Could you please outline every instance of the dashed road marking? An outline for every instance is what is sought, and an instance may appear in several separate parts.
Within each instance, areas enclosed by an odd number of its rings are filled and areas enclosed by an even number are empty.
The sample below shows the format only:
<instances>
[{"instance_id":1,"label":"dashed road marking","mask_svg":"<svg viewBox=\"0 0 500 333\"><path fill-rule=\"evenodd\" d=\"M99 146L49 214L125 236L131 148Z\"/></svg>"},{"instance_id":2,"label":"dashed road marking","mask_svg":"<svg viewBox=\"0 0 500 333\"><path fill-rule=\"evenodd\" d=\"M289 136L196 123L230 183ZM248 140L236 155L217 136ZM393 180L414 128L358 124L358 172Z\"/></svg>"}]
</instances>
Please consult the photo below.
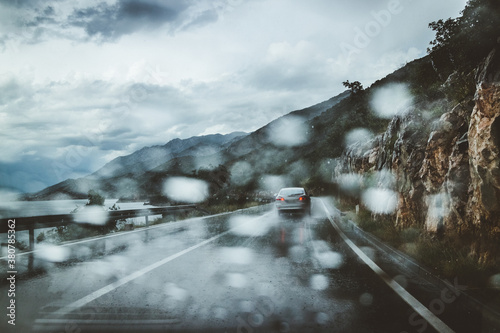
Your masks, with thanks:
<instances>
[{"instance_id":1,"label":"dashed road marking","mask_svg":"<svg viewBox=\"0 0 500 333\"><path fill-rule=\"evenodd\" d=\"M75 310L82 307L106 294L131 281L136 279L157 268L179 257L218 239L244 224L251 223L254 219L250 219L250 220L233 228L199 243L188 248L145 267L102 288L97 290L90 294L52 313L53 316L60 317L70 313ZM269 213L257 217L261 218Z\"/></svg>"}]
</instances>

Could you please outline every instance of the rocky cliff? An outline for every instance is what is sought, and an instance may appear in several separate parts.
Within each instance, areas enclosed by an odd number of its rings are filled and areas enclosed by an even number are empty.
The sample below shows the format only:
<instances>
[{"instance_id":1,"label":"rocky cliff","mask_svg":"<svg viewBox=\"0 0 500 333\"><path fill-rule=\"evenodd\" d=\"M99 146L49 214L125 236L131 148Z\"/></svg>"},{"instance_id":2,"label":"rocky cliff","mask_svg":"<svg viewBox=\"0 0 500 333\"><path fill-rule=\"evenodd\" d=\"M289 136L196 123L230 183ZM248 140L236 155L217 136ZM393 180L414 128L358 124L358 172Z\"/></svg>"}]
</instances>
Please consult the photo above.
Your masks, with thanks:
<instances>
[{"instance_id":1,"label":"rocky cliff","mask_svg":"<svg viewBox=\"0 0 500 333\"><path fill-rule=\"evenodd\" d=\"M467 205L467 220L478 228L482 239L488 243L479 245L489 248L497 243L500 235L500 111L500 54L498 49L491 52L477 75L477 89L475 97L475 105L471 116L468 130L469 146L468 152L469 156L469 168L470 172L469 195ZM489 256L487 251L483 256Z\"/></svg>"},{"instance_id":2,"label":"rocky cliff","mask_svg":"<svg viewBox=\"0 0 500 333\"><path fill-rule=\"evenodd\" d=\"M474 98L451 107L446 100L433 103L450 110L436 120L428 115L436 106L423 103L414 105L404 113L393 118L385 132L368 143L348 146L340 159L335 171L341 187L345 175L356 175L361 180L359 200L363 203L362 194L368 187L387 188L397 199L394 211L389 212L399 230L416 227L439 236L452 234L470 239L472 253L477 254L480 260L488 260L491 250L496 247L500 233L500 52L494 49L476 71L476 92Z\"/></svg>"}]
</instances>

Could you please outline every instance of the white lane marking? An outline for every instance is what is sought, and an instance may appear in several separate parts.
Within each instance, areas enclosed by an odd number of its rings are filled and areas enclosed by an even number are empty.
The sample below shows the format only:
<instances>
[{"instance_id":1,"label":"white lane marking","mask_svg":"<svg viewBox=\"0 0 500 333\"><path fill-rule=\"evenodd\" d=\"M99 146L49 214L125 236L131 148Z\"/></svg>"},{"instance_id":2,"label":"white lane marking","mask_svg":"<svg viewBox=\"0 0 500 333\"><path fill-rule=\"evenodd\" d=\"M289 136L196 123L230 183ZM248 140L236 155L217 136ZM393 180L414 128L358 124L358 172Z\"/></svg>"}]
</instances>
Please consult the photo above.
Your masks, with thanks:
<instances>
[{"instance_id":1,"label":"white lane marking","mask_svg":"<svg viewBox=\"0 0 500 333\"><path fill-rule=\"evenodd\" d=\"M131 281L138 278L155 269L181 256L207 244L227 234L237 228L245 224L249 223L258 218L261 218L271 213L267 213L263 215L250 220L222 233L197 244L177 253L163 259L152 264L118 280L70 304L69 304L51 314L59 317L63 316L89 303L106 294Z\"/></svg>"},{"instance_id":2,"label":"white lane marking","mask_svg":"<svg viewBox=\"0 0 500 333\"><path fill-rule=\"evenodd\" d=\"M134 230L115 233L108 235L94 237L81 240L77 241L71 241L67 242L57 245L59 247L67 247L80 244L102 240L110 238L130 235L136 233L144 232L149 230L153 230L159 228L172 227L180 227L172 224L177 223L182 223L186 221L179 221L177 222L171 222L163 224L151 226ZM36 253L41 250L32 250L34 251L29 251L16 254L17 257L30 254ZM7 256L3 257L0 257L0 260L7 259ZM200 219L202 218L196 218L193 220ZM177 230L174 228L172 228L172 230Z\"/></svg>"},{"instance_id":3,"label":"white lane marking","mask_svg":"<svg viewBox=\"0 0 500 333\"><path fill-rule=\"evenodd\" d=\"M344 241L361 259L368 266L394 291L409 305L432 326L439 332L446 333L453 333L455 332L433 313L408 292L398 283L395 281L363 252L358 246L354 244L333 220L324 202L320 199L329 220L332 225Z\"/></svg>"},{"instance_id":4,"label":"white lane marking","mask_svg":"<svg viewBox=\"0 0 500 333\"><path fill-rule=\"evenodd\" d=\"M182 224L197 222L199 222L206 218L210 218L217 217L234 213L235 212L224 212L226 213L221 213L202 217L198 217L186 220L164 223L134 230L115 233L108 235L94 237L81 240L77 241L71 241L56 245L62 247L67 247L84 243L97 241L110 238L130 235L136 233L144 232L149 230L153 230L159 228L168 228L172 227L172 231L177 230L173 227L181 227ZM35 250L18 253L16 255L17 257L35 253L40 251L38 250ZM8 255L0 258L0 260L4 260L8 259Z\"/></svg>"},{"instance_id":5,"label":"white lane marking","mask_svg":"<svg viewBox=\"0 0 500 333\"><path fill-rule=\"evenodd\" d=\"M181 321L178 319L143 319L137 320L131 319L127 319L105 320L95 319L90 322L87 320L81 320L71 319L71 325L77 325L82 324L87 325L91 324L98 327L102 325L121 325L118 327L124 327L127 325L140 325L146 327L150 327L150 325L158 325L175 324ZM39 331L43 325L58 324L68 324L68 319L36 319L34 324L40 326Z\"/></svg>"}]
</instances>

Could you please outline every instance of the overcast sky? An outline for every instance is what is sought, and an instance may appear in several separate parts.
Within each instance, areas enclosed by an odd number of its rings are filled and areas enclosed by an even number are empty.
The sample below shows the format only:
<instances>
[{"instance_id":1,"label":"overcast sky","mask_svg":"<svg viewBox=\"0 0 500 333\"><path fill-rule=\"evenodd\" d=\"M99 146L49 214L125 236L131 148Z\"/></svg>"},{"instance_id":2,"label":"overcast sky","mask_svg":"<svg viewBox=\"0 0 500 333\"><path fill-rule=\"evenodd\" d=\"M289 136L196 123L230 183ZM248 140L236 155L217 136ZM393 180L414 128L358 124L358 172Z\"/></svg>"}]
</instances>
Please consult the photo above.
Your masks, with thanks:
<instances>
[{"instance_id":1,"label":"overcast sky","mask_svg":"<svg viewBox=\"0 0 500 333\"><path fill-rule=\"evenodd\" d=\"M358 80L367 86L410 61L423 56L433 35L427 23L442 18L457 17L467 0L215 0L116 0L78 0L0 0L0 185L27 191L35 191L69 178L75 178L93 172L115 157L128 154L145 146L163 144L174 138L186 138L197 135L255 130L283 114L324 101L343 91L342 81Z\"/></svg>"}]
</instances>

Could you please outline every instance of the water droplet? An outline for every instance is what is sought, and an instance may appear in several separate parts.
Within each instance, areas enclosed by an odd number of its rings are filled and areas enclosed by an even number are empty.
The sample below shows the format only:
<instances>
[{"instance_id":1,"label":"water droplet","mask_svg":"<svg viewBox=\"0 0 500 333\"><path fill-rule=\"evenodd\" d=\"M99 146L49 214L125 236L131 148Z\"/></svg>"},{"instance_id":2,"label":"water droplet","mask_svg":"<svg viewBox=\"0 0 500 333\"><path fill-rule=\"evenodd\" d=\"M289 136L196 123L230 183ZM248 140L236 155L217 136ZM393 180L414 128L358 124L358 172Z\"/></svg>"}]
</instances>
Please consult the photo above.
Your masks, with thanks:
<instances>
[{"instance_id":1,"label":"water droplet","mask_svg":"<svg viewBox=\"0 0 500 333\"><path fill-rule=\"evenodd\" d=\"M408 286L408 282L407 278L403 275L396 275L393 280L397 282L402 287L406 289Z\"/></svg>"},{"instance_id":2,"label":"water droplet","mask_svg":"<svg viewBox=\"0 0 500 333\"><path fill-rule=\"evenodd\" d=\"M324 275L320 274L316 274L312 276L310 280L310 285L312 289L317 290L325 290L327 287L328 289L329 283L328 278Z\"/></svg>"},{"instance_id":3,"label":"water droplet","mask_svg":"<svg viewBox=\"0 0 500 333\"><path fill-rule=\"evenodd\" d=\"M303 118L299 117L289 117L291 116L279 119L270 125L268 133L269 139L274 145L279 146L284 146L289 147L298 146L303 144L307 142L308 138L308 129L305 123Z\"/></svg>"},{"instance_id":4,"label":"water droplet","mask_svg":"<svg viewBox=\"0 0 500 333\"><path fill-rule=\"evenodd\" d=\"M232 264L247 265L252 263L254 255L253 251L249 248L243 247L224 247L220 249L220 253L222 260L226 263Z\"/></svg>"},{"instance_id":5,"label":"water droplet","mask_svg":"<svg viewBox=\"0 0 500 333\"><path fill-rule=\"evenodd\" d=\"M318 323L319 325L323 325L327 324L329 320L329 316L325 313L324 312L320 312L316 314L316 319L315 317L316 323Z\"/></svg>"},{"instance_id":6,"label":"water droplet","mask_svg":"<svg viewBox=\"0 0 500 333\"><path fill-rule=\"evenodd\" d=\"M53 262L62 262L68 259L70 254L70 249L66 247L57 246L53 245L45 244L47 245L39 245L39 249L35 252L37 257L46 261Z\"/></svg>"},{"instance_id":7,"label":"water droplet","mask_svg":"<svg viewBox=\"0 0 500 333\"><path fill-rule=\"evenodd\" d=\"M104 208L100 206L86 206L85 208L79 211L73 215L74 221L78 223L87 223L97 225L102 225L106 224L108 216L108 212Z\"/></svg>"},{"instance_id":8,"label":"water droplet","mask_svg":"<svg viewBox=\"0 0 500 333\"><path fill-rule=\"evenodd\" d=\"M390 214L394 212L397 208L398 200L397 193L393 191L387 189L379 188L370 188L363 193L362 198L363 202L369 210L377 214Z\"/></svg>"},{"instance_id":9,"label":"water droplet","mask_svg":"<svg viewBox=\"0 0 500 333\"><path fill-rule=\"evenodd\" d=\"M364 293L360 296L359 301L363 306L369 306L373 304L373 295L372 295L369 293Z\"/></svg>"},{"instance_id":10,"label":"water droplet","mask_svg":"<svg viewBox=\"0 0 500 333\"><path fill-rule=\"evenodd\" d=\"M163 192L169 199L177 201L187 203L198 203L204 201L208 197L209 193L209 189L208 184L204 181L196 179L183 177L173 177L166 180L163 187Z\"/></svg>"},{"instance_id":11,"label":"water droplet","mask_svg":"<svg viewBox=\"0 0 500 333\"><path fill-rule=\"evenodd\" d=\"M340 267L343 263L343 258L341 254L337 252L329 251L325 251L327 252L322 252L317 254L316 257L322 267L325 268L336 269Z\"/></svg>"},{"instance_id":12,"label":"water droplet","mask_svg":"<svg viewBox=\"0 0 500 333\"><path fill-rule=\"evenodd\" d=\"M226 284L231 287L236 288L244 288L247 284L247 280L246 276L240 273L227 273L226 276Z\"/></svg>"},{"instance_id":13,"label":"water droplet","mask_svg":"<svg viewBox=\"0 0 500 333\"><path fill-rule=\"evenodd\" d=\"M373 95L373 97L370 103L376 115L382 118L391 118L406 111L413 103L413 97L405 84L390 84L383 87L376 89Z\"/></svg>"}]
</instances>

